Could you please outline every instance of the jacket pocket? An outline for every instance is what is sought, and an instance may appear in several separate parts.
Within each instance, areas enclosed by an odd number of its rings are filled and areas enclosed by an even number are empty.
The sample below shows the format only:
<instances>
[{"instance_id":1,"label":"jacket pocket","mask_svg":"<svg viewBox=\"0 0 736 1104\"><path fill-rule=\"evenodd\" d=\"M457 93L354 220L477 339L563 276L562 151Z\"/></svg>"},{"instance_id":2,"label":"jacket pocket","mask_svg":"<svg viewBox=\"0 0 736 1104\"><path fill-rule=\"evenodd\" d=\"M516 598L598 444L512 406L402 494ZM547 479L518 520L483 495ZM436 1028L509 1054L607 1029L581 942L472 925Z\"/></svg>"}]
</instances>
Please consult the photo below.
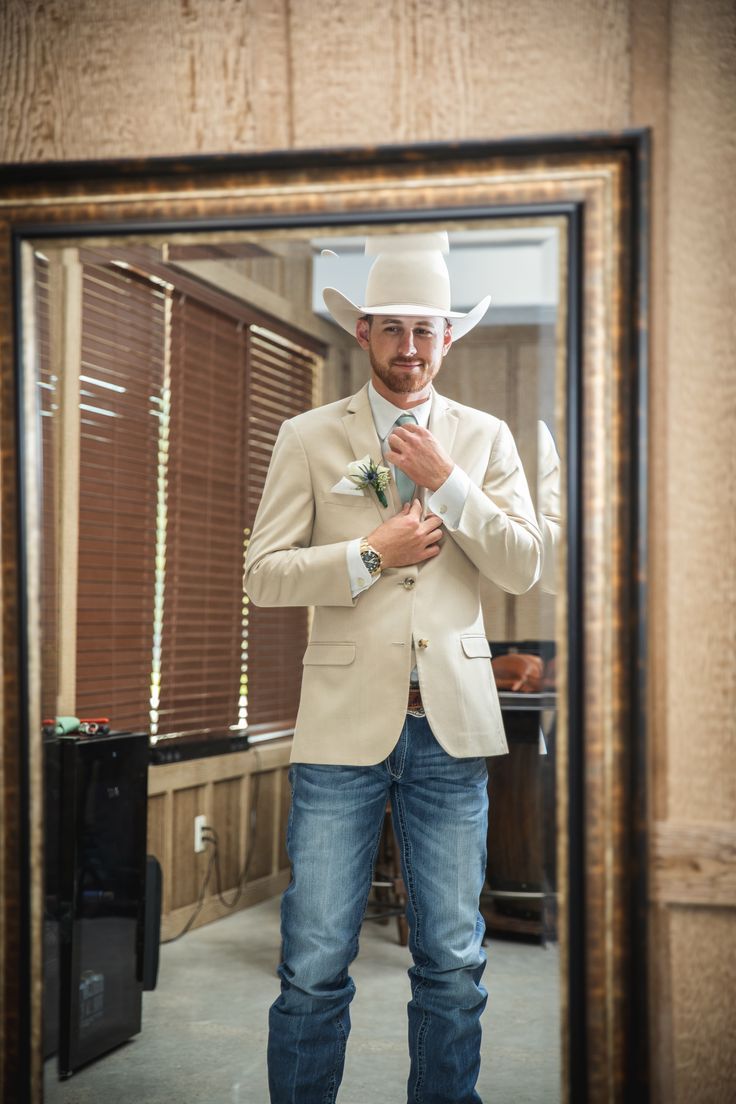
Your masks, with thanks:
<instances>
[{"instance_id":1,"label":"jacket pocket","mask_svg":"<svg viewBox=\"0 0 736 1104\"><path fill-rule=\"evenodd\" d=\"M308 645L303 658L303 665L320 665L343 666L349 665L354 661L356 648L355 643L349 642L328 643L314 642Z\"/></svg>"},{"instance_id":2,"label":"jacket pocket","mask_svg":"<svg viewBox=\"0 0 736 1104\"><path fill-rule=\"evenodd\" d=\"M462 648L466 656L472 658L482 658L491 659L491 653L490 646L485 636L477 634L472 635L465 635L461 637L461 642Z\"/></svg>"},{"instance_id":3,"label":"jacket pocket","mask_svg":"<svg viewBox=\"0 0 736 1104\"><path fill-rule=\"evenodd\" d=\"M370 500L364 492L359 495L354 495L331 492L323 492L321 496L322 503L343 508L364 508L366 505L371 506Z\"/></svg>"}]
</instances>

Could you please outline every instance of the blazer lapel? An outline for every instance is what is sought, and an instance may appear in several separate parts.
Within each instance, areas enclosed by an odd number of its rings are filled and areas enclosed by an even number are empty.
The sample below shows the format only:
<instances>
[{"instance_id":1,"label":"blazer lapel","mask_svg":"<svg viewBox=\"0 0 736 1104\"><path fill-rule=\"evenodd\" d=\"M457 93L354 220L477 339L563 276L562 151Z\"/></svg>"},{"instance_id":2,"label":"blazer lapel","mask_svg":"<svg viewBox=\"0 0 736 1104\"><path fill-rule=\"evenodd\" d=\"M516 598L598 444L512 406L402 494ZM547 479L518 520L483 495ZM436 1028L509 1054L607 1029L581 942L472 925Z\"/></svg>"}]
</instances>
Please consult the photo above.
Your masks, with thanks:
<instances>
[{"instance_id":1,"label":"blazer lapel","mask_svg":"<svg viewBox=\"0 0 736 1104\"><path fill-rule=\"evenodd\" d=\"M447 399L435 392L429 419L428 427L443 448L451 455L458 426L458 414L450 405Z\"/></svg>"},{"instance_id":2,"label":"blazer lapel","mask_svg":"<svg viewBox=\"0 0 736 1104\"><path fill-rule=\"evenodd\" d=\"M366 384L350 401L347 414L343 416L342 421L355 459L359 460L367 455L377 464L383 463L380 441L376 432ZM400 504L396 493L395 482L392 477L389 485L386 508L381 505L376 494L371 490L365 492L371 498L382 520L386 520L400 510Z\"/></svg>"},{"instance_id":3,"label":"blazer lapel","mask_svg":"<svg viewBox=\"0 0 736 1104\"><path fill-rule=\"evenodd\" d=\"M446 399L435 392L433 399L428 426L429 430L448 454L452 456L453 448L459 420L458 415ZM426 501L429 496L426 490L422 493L422 503L426 508Z\"/></svg>"}]
</instances>

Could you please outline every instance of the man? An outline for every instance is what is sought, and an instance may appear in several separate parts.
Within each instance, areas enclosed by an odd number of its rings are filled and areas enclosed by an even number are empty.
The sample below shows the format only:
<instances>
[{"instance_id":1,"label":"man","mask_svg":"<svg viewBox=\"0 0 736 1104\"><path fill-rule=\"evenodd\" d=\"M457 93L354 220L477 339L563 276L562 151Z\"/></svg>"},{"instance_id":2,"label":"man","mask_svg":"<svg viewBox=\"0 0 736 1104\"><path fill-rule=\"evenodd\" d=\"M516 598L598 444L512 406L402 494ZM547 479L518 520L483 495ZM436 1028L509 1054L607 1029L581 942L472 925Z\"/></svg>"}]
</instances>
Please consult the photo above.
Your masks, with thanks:
<instances>
[{"instance_id":1,"label":"man","mask_svg":"<svg viewBox=\"0 0 736 1104\"><path fill-rule=\"evenodd\" d=\"M282 902L282 991L270 1012L269 1079L272 1104L333 1104L341 1081L354 985L347 971L355 955L387 798L401 847L413 963L410 973L408 1100L415 1104L469 1104L480 1100L475 1090L480 1061L480 1017L487 995L480 981L485 962L478 902L484 879L487 812L485 757L507 751L479 599L481 574L511 593L521 593L535 583L541 571L541 540L525 478L510 431L499 419L443 399L431 386L452 344L476 324L488 308L488 297L469 313L451 312L446 233L374 238L365 305L357 306L333 288L323 293L329 310L369 355L372 380L356 395L285 421L275 446L246 561L246 590L255 604L315 607L293 746L288 846L293 878Z\"/></svg>"}]
</instances>

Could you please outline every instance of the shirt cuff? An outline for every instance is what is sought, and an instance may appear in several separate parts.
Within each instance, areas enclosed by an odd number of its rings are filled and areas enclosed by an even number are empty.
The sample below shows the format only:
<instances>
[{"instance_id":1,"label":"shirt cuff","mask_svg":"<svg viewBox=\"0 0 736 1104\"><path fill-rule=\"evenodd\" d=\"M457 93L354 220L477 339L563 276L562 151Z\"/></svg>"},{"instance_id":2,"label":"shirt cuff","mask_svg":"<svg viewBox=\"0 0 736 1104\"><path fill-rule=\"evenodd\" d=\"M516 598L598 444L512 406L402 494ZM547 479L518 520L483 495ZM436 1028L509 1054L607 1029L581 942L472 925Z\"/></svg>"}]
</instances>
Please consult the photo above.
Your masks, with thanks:
<instances>
[{"instance_id":1,"label":"shirt cuff","mask_svg":"<svg viewBox=\"0 0 736 1104\"><path fill-rule=\"evenodd\" d=\"M361 538L349 541L346 551L347 563L352 597L356 598L376 582L379 576L372 576L363 562L360 553Z\"/></svg>"},{"instance_id":2,"label":"shirt cuff","mask_svg":"<svg viewBox=\"0 0 736 1104\"><path fill-rule=\"evenodd\" d=\"M451 530L458 528L470 487L470 479L464 471L455 465L447 480L427 499L427 510L440 517L444 525Z\"/></svg>"}]
</instances>

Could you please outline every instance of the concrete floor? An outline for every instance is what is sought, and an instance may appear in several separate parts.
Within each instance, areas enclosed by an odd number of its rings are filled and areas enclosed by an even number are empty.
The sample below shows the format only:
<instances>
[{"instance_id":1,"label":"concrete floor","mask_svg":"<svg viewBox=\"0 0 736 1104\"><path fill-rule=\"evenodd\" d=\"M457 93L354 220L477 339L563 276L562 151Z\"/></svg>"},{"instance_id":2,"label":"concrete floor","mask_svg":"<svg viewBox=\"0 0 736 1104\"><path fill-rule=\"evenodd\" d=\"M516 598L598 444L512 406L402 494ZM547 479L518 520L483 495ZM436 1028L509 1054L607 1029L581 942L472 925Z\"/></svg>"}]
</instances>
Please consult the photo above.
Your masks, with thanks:
<instances>
[{"instance_id":1,"label":"concrete floor","mask_svg":"<svg viewBox=\"0 0 736 1104\"><path fill-rule=\"evenodd\" d=\"M275 970L279 951L278 900L274 899L187 934L182 940L162 948L158 990L143 995L143 1031L138 1037L62 1082L56 1080L54 1060L47 1063L44 1098L46 1104L268 1104L265 1058L267 1008L279 991ZM557 947L493 940L486 946L489 960L484 979L490 994L484 1021L483 1061L478 1090L485 1104L557 1104L560 1098L559 957ZM339 1104L404 1104L408 1061L405 1043L409 953L398 945L395 920L384 926L372 922L364 925L360 953L351 971L358 990L351 1008L353 1025Z\"/></svg>"}]
</instances>

